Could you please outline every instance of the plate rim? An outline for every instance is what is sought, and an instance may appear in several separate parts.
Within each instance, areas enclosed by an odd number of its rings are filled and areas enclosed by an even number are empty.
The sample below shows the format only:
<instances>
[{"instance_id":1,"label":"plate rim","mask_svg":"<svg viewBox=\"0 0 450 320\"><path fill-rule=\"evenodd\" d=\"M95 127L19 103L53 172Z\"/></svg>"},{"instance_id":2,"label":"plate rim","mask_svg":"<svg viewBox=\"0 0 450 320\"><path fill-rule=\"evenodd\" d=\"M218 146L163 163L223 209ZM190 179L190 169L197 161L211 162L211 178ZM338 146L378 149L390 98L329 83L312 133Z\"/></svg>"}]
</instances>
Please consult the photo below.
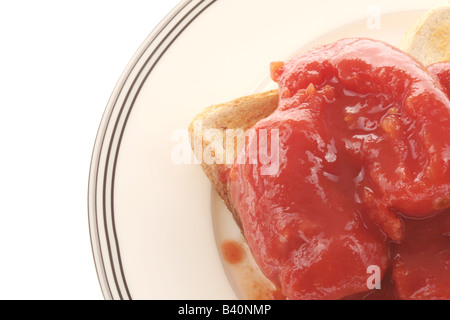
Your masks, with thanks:
<instances>
[{"instance_id":1,"label":"plate rim","mask_svg":"<svg viewBox=\"0 0 450 320\"><path fill-rule=\"evenodd\" d=\"M139 47L119 78L106 106L98 128L91 157L88 182L88 194L87 198L89 231L92 252L97 275L103 296L106 300L133 300L123 270L115 227L113 204L115 169L120 148L120 142L135 100L139 93L139 89L132 95L132 91L138 83L137 77L132 74L137 71L137 76L141 76L140 88L165 52L183 31L199 16L218 0L181 0L159 23ZM164 50L154 62L150 70L144 71L155 52L165 45ZM115 138L119 139L114 153L111 147ZM123 113L125 104L131 100L132 102L127 112ZM139 64L150 51L150 55L141 67ZM121 95L128 91L123 102L119 104ZM114 119L113 114L117 108L122 109ZM170 28L170 23L177 21L174 27ZM108 136L108 130L113 127L112 134ZM149 50L152 45L156 46L155 50ZM170 41L170 35L176 34L174 38ZM119 123L124 117L124 121L119 128ZM108 169L111 164L113 169ZM102 160L106 155L106 161Z\"/></svg>"}]
</instances>

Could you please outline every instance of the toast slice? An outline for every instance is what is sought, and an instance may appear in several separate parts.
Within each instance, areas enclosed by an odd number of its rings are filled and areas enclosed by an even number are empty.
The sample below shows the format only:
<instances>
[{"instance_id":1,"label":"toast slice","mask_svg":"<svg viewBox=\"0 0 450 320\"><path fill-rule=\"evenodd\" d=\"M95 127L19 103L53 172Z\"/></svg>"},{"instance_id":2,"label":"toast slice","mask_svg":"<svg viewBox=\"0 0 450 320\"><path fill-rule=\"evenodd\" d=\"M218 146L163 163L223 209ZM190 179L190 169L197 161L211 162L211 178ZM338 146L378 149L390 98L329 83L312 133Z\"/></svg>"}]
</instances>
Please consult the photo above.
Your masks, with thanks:
<instances>
[{"instance_id":1,"label":"toast slice","mask_svg":"<svg viewBox=\"0 0 450 320\"><path fill-rule=\"evenodd\" d=\"M450 5L443 5L432 10L419 19L408 31L402 41L399 47L403 51L407 52L425 65L429 65L434 63L446 61L450 60Z\"/></svg>"},{"instance_id":2,"label":"toast slice","mask_svg":"<svg viewBox=\"0 0 450 320\"><path fill-rule=\"evenodd\" d=\"M241 231L242 227L241 220L232 203L229 194L227 178L233 163L227 163L225 150L226 144L225 138L227 129L240 129L245 132L262 119L267 117L277 109L279 97L277 89L236 99L232 101L208 107L194 118L189 127L189 134L192 148L197 159L204 159L203 150L207 150L213 143L215 147L213 153L216 161L212 162L202 161L202 167L217 193L224 201ZM406 52L414 56L425 65L443 61L450 60L450 6L443 6L433 10L420 19L407 33L400 47ZM212 129L218 133L219 139L215 139L205 132ZM232 150L236 156L240 145L233 140Z\"/></svg>"},{"instance_id":3,"label":"toast slice","mask_svg":"<svg viewBox=\"0 0 450 320\"><path fill-rule=\"evenodd\" d=\"M216 191L223 200L232 214L234 219L242 231L242 227L239 215L234 210L228 191L227 177L234 161L234 156L232 162L226 160L227 152L221 151L217 152L218 149L226 150L226 131L231 130L235 131L240 130L242 134L240 137L233 138L231 149L233 155L237 155L239 147L238 141L248 129L252 128L258 121L267 117L275 111L278 105L278 89L266 92L239 98L232 101L221 104L211 106L205 109L194 118L189 127L189 134L192 148L197 159L202 159L201 164L203 169ZM214 158L214 162L209 161L205 161L204 151L209 152L212 143L216 145L212 151ZM206 134L209 130L213 130L216 134Z\"/></svg>"}]
</instances>

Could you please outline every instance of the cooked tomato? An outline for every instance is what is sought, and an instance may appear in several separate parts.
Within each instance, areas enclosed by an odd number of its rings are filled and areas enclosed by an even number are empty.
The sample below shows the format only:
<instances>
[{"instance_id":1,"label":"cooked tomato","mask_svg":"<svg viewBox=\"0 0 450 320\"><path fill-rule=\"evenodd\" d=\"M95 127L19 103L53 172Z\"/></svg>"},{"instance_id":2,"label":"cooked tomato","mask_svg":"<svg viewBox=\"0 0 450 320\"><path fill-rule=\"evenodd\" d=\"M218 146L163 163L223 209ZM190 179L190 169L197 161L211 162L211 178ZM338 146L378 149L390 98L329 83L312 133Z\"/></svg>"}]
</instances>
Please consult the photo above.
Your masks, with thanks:
<instances>
[{"instance_id":1,"label":"cooked tomato","mask_svg":"<svg viewBox=\"0 0 450 320\"><path fill-rule=\"evenodd\" d=\"M335 43L317 48L297 56L285 63L272 63L271 76L279 84L280 97L279 108L270 116L257 123L247 136L245 147L236 160L230 179L230 190L233 203L241 218L245 236L255 258L264 273L276 284L289 299L339 299L370 291L367 282L370 266L378 266L384 283L391 283L391 274L401 298L408 298L420 285L407 277L407 270L416 270L414 263L417 259L402 249L403 242L410 244L417 230L423 220L430 221L437 215L446 216L450 205L450 102L441 83L426 68L408 55L385 43L368 39L344 39ZM443 252L444 263L440 265L430 258L429 275L435 285L423 297L442 296L450 298L448 282L443 281L441 289L438 275L448 263L448 253ZM275 140L277 150L270 150L276 170L266 171L267 163L253 154L255 150L271 149ZM449 243L439 240L426 250L420 251L423 257L434 254ZM426 276L426 272L418 272L416 278ZM395 246L397 257L391 256Z\"/></svg>"}]
</instances>

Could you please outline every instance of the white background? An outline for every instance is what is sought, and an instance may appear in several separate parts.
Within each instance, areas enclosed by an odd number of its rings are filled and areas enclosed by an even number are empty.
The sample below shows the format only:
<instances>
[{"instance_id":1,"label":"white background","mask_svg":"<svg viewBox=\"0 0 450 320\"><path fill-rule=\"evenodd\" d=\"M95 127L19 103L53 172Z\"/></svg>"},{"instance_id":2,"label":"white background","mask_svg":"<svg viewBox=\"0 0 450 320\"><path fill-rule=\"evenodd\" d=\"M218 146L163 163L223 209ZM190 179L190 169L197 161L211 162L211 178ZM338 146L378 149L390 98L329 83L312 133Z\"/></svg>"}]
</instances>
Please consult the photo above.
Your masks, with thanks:
<instances>
[{"instance_id":1,"label":"white background","mask_svg":"<svg viewBox=\"0 0 450 320\"><path fill-rule=\"evenodd\" d=\"M118 79L136 50L153 29L179 1L173 0L0 0L0 141L1 145L0 176L0 299L53 299L57 300L76 299L103 299L96 273L90 245L87 210L87 186L91 153L98 127L107 102Z\"/></svg>"}]
</instances>

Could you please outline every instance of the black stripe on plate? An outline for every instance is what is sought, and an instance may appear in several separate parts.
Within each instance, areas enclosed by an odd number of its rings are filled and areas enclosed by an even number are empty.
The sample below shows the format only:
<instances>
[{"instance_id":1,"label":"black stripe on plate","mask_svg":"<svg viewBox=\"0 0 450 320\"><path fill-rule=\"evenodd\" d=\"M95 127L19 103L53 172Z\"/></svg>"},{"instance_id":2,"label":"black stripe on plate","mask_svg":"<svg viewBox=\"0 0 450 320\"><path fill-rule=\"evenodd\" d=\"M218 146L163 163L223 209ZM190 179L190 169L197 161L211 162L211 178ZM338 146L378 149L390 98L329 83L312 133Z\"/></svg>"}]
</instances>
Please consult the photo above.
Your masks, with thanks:
<instances>
[{"instance_id":1,"label":"black stripe on plate","mask_svg":"<svg viewBox=\"0 0 450 320\"><path fill-rule=\"evenodd\" d=\"M115 287L121 300L126 299L132 299L124 273L120 252L116 230L114 214L114 187L117 162L119 151L126 125L138 95L147 79L161 58L174 42L190 24L217 0L208 1L200 0L194 7L189 10L165 36L140 68L129 89L121 106L116 119L108 148L103 177L103 216L104 230L106 237L109 260L111 267ZM161 54L157 58L141 81L126 113L123 125L120 129L116 151L114 157L112 171L110 197L111 211L110 215L111 219L112 231L108 230L108 216L106 208L108 172L112 151L114 144L117 130L124 111L130 99L132 91L137 85L138 79L146 68L158 49L163 49ZM169 23L173 21L183 9L195 1L191 0L186 2L176 13L160 30L136 60L134 66L130 68L126 78L127 79L147 50L157 39L165 29ZM105 141L106 129L110 127L113 110L111 110L101 145L101 151ZM165 45L166 41L183 22L185 23L181 30L176 33L171 41ZM115 269L114 256L111 241L116 249L115 253L117 258L119 272ZM108 280L107 274L103 264L103 269L106 277L109 293L114 299L111 288L111 284ZM124 88L122 87L117 95L113 105L115 107ZM191 15L203 4L205 5L193 16ZM121 287L124 287L125 292L122 292ZM103 263L105 262L103 255L102 257ZM111 231L113 238L109 235ZM121 280L122 286L120 285L119 280ZM95 200L98 199L96 194Z\"/></svg>"}]
</instances>

